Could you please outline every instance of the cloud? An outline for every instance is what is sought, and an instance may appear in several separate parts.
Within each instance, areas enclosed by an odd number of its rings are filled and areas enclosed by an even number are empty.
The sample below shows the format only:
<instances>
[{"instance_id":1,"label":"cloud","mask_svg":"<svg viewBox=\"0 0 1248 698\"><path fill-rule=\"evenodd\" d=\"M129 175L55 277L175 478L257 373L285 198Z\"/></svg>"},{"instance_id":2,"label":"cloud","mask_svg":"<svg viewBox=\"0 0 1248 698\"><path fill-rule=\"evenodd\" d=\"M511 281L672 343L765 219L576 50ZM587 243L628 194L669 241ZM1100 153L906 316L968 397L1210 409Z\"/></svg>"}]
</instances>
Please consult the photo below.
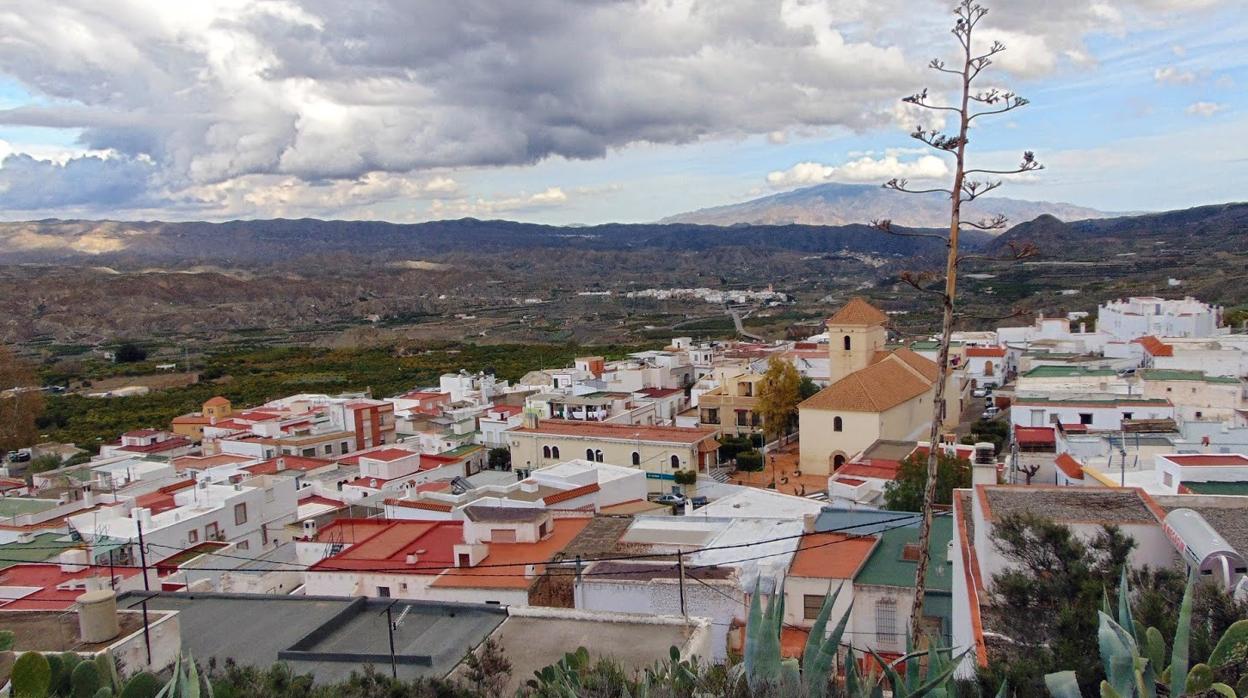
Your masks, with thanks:
<instances>
[{"instance_id":1,"label":"cloud","mask_svg":"<svg viewBox=\"0 0 1248 698\"><path fill-rule=\"evenodd\" d=\"M138 204L147 192L153 172L152 164L136 158L109 158L93 155L70 158L62 162L39 160L25 154L9 154L0 165L0 207L15 210L35 210L86 204L117 206L130 206Z\"/></svg>"},{"instance_id":2,"label":"cloud","mask_svg":"<svg viewBox=\"0 0 1248 698\"><path fill-rule=\"evenodd\" d=\"M491 216L500 214L521 212L560 206L568 202L570 197L559 187L549 187L541 192L494 198L479 197L474 199L466 198L455 200L434 199L429 206L429 214L435 218L445 218L459 216Z\"/></svg>"},{"instance_id":3,"label":"cloud","mask_svg":"<svg viewBox=\"0 0 1248 698\"><path fill-rule=\"evenodd\" d=\"M736 0L647 0L595 3L580 0L472 1L412 4L401 0L370 0L366 9L336 0L203 1L120 0L102 12L96 0L9 0L0 16L0 72L35 96L28 105L0 111L0 124L71 129L84 152L115 152L114 177L128 169L131 182L146 182L147 198L172 203L214 200L205 190L257 182L270 190L251 198L269 205L285 205L293 185L322 193L327 182L345 182L336 192L371 199L380 188L407 197L404 185L358 183L375 174L424 182L430 173L533 164L550 158L593 159L635 144L685 144L750 135L769 137L835 129L861 132L898 122L911 129L919 117L896 100L931 80L925 61L951 51L946 0ZM1169 12L1213 5L1215 0L1123 0L1115 2L999 0L986 20L981 39L1001 38L1010 48L996 64L1017 76L1032 77L1089 61L1085 35L1127 32ZM117 191L104 187L99 205L118 205ZM223 207L247 201L234 192L220 200ZM59 171L39 167L31 175L57 178ZM65 205L91 203L74 194Z\"/></svg>"},{"instance_id":4,"label":"cloud","mask_svg":"<svg viewBox=\"0 0 1248 698\"><path fill-rule=\"evenodd\" d=\"M1153 76L1155 81L1164 84L1190 84L1196 81L1196 75L1192 71L1182 70L1173 66L1164 66L1154 70Z\"/></svg>"},{"instance_id":5,"label":"cloud","mask_svg":"<svg viewBox=\"0 0 1248 698\"><path fill-rule=\"evenodd\" d=\"M934 179L947 176L950 171L946 162L935 155L922 155L912 160L904 160L896 153L889 153L877 159L867 154L840 165L834 166L813 162L801 162L786 170L774 171L767 175L767 183L774 188L784 188L831 182L861 183L866 182L883 182L893 178L914 179Z\"/></svg>"},{"instance_id":6,"label":"cloud","mask_svg":"<svg viewBox=\"0 0 1248 698\"><path fill-rule=\"evenodd\" d=\"M1225 106L1214 102L1202 101L1197 101L1188 106L1184 112L1189 115L1203 117L1210 117L1224 110Z\"/></svg>"}]
</instances>

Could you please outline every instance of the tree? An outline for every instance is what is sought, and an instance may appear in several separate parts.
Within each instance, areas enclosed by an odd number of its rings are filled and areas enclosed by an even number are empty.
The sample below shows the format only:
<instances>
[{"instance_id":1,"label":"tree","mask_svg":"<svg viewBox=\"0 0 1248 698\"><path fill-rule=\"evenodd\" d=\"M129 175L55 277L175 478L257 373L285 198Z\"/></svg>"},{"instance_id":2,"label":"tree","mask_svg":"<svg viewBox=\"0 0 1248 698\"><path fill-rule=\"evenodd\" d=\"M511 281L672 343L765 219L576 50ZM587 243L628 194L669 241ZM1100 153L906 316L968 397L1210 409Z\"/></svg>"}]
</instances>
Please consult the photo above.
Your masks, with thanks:
<instances>
[{"instance_id":1,"label":"tree","mask_svg":"<svg viewBox=\"0 0 1248 698\"><path fill-rule=\"evenodd\" d=\"M499 698L503 695L512 671L512 664L506 657L500 644L494 638L487 638L476 651L469 651L464 657L464 677L471 689L484 698Z\"/></svg>"},{"instance_id":2,"label":"tree","mask_svg":"<svg viewBox=\"0 0 1248 698\"><path fill-rule=\"evenodd\" d=\"M927 474L927 458L913 454L902 461L895 480L886 484L884 495L886 509L910 512L919 511L923 505L923 498ZM942 451L938 456L935 500L936 504L948 505L952 503L952 489L971 487L972 479L972 467L969 460L948 454Z\"/></svg>"},{"instance_id":3,"label":"tree","mask_svg":"<svg viewBox=\"0 0 1248 698\"><path fill-rule=\"evenodd\" d=\"M938 443L944 416L944 400L949 368L949 350L954 322L958 266L968 258L959 253L959 234L962 226L985 230L1001 229L1007 224L1004 215L973 223L962 219L962 206L1002 186L1002 181L993 177L1043 169L1031 151L1024 152L1019 166L1006 169L970 169L966 167L966 149L971 124L981 117L1009 112L1027 105L1027 100L1010 91L995 87L976 91L972 87L983 71L993 64L993 57L1007 49L1003 44L995 41L989 47L975 47L973 40L974 29L989 10L971 0L960 0L954 12L956 20L952 31L960 46L957 68L949 67L939 58L932 60L928 67L940 73L957 76L960 85L958 106L929 103L927 89L902 99L904 103L939 113L951 113L957 121L957 135L944 134L937 128L916 127L910 136L939 152L953 157L953 179L950 188L911 188L906 179L892 179L883 186L896 191L922 194L938 192L948 195L951 203L949 234L894 230L890 220L879 220L874 223L881 231L902 236L935 238L944 242L948 249L943 280L943 289L939 288L940 277L930 274L903 273L900 280L939 299L942 309L942 329L937 361L938 368L929 443ZM938 477L938 461L935 449L930 449L927 464L927 478L924 493L915 592L911 613L911 630L915 646L920 646L927 571L930 561L929 545L934 498ZM1031 246L1011 247L1015 260L1029 256L1035 251Z\"/></svg>"},{"instance_id":4,"label":"tree","mask_svg":"<svg viewBox=\"0 0 1248 698\"><path fill-rule=\"evenodd\" d=\"M755 412L761 418L764 432L770 441L778 438L789 432L797 414L797 406L801 400L801 377L794 365L790 362L773 355L768 362L767 368L760 383Z\"/></svg>"},{"instance_id":5,"label":"tree","mask_svg":"<svg viewBox=\"0 0 1248 698\"><path fill-rule=\"evenodd\" d=\"M1097 614L1107 594L1112 597L1135 541L1114 526L1106 526L1086 542L1067 527L1031 513L1003 515L992 527L992 539L1002 555L1014 564L1008 569L994 575L991 581L991 607L988 613L994 632L1010 634L995 645L1004 656L981 675L981 687L997 687L1004 678L1019 695L1045 695L1043 674L1062 669L1074 669L1089 696L1104 676L1098 658Z\"/></svg>"},{"instance_id":6,"label":"tree","mask_svg":"<svg viewBox=\"0 0 1248 698\"><path fill-rule=\"evenodd\" d=\"M820 391L820 387L808 376L802 376L799 391L801 399L802 400L808 399Z\"/></svg>"},{"instance_id":7,"label":"tree","mask_svg":"<svg viewBox=\"0 0 1248 698\"><path fill-rule=\"evenodd\" d=\"M140 362L146 360L148 354L146 350L139 346L133 343L128 342L120 345L114 353L115 361L119 363L127 363Z\"/></svg>"},{"instance_id":8,"label":"tree","mask_svg":"<svg viewBox=\"0 0 1248 698\"><path fill-rule=\"evenodd\" d=\"M509 470L511 466L511 457L510 450L505 447L497 447L489 449L488 456L488 467L493 470Z\"/></svg>"},{"instance_id":9,"label":"tree","mask_svg":"<svg viewBox=\"0 0 1248 698\"><path fill-rule=\"evenodd\" d=\"M0 454L33 445L39 436L36 422L43 410L44 402L35 373L27 362L23 361L5 346L0 345Z\"/></svg>"}]
</instances>

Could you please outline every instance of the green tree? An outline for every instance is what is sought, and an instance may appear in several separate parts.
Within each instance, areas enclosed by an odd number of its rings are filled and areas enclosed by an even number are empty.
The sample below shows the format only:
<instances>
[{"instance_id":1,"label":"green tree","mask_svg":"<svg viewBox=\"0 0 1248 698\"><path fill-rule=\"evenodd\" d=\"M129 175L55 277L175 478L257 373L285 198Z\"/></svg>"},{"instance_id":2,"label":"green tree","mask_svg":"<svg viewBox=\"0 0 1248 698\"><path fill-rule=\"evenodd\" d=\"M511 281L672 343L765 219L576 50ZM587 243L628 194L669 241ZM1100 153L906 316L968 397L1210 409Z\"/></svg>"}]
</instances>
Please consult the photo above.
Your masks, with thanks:
<instances>
[{"instance_id":1,"label":"green tree","mask_svg":"<svg viewBox=\"0 0 1248 698\"><path fill-rule=\"evenodd\" d=\"M1043 675L1058 670L1074 670L1086 695L1100 694L1097 688L1104 675L1098 659L1097 613L1108 594L1112 598L1135 541L1114 526L1107 526L1087 541L1065 526L1036 515L1010 513L999 518L991 532L996 547L1013 565L1008 569L994 575L991 581L991 604L985 623L1011 637L996 645L994 662L981 675L981 688L997 687L1005 679L1018 695L1045 695Z\"/></svg>"},{"instance_id":2,"label":"green tree","mask_svg":"<svg viewBox=\"0 0 1248 698\"><path fill-rule=\"evenodd\" d=\"M489 450L488 455L488 468L495 470L508 470L511 466L511 457L510 450L505 447L497 447Z\"/></svg>"},{"instance_id":3,"label":"green tree","mask_svg":"<svg viewBox=\"0 0 1248 698\"><path fill-rule=\"evenodd\" d=\"M807 399L820 391L821 388L808 376L802 376L799 391L801 399L803 400Z\"/></svg>"},{"instance_id":4,"label":"green tree","mask_svg":"<svg viewBox=\"0 0 1248 698\"><path fill-rule=\"evenodd\" d=\"M37 421L43 410L44 402L35 373L29 364L19 358L5 346L0 345L0 454L33 445L38 437Z\"/></svg>"},{"instance_id":5,"label":"green tree","mask_svg":"<svg viewBox=\"0 0 1248 698\"><path fill-rule=\"evenodd\" d=\"M895 480L886 484L884 496L886 509L897 511L916 512L922 509L924 497L924 488L927 478L927 456L915 453L902 460ZM972 467L969 460L948 454L942 450L938 449L935 503L939 505L948 505L952 503L952 489L970 487L972 480Z\"/></svg>"},{"instance_id":6,"label":"green tree","mask_svg":"<svg viewBox=\"0 0 1248 698\"><path fill-rule=\"evenodd\" d=\"M764 432L770 441L788 433L797 415L797 407L801 400L801 377L794 365L774 355L769 359L767 368L760 383L755 411L762 420Z\"/></svg>"}]
</instances>

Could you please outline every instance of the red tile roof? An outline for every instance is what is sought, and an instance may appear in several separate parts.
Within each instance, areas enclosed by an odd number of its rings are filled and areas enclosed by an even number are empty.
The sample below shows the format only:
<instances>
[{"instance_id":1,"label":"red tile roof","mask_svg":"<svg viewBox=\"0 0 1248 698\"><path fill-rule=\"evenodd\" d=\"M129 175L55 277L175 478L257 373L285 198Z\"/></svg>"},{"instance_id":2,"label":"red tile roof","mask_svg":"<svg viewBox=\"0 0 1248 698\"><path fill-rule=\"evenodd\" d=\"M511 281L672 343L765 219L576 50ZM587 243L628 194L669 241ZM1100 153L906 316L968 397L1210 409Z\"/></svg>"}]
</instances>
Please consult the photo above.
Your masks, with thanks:
<instances>
[{"instance_id":1,"label":"red tile roof","mask_svg":"<svg viewBox=\"0 0 1248 698\"><path fill-rule=\"evenodd\" d=\"M453 504L420 499L413 500L409 499L391 498L384 500L384 504L406 508L443 512L450 512L453 508Z\"/></svg>"},{"instance_id":2,"label":"red tile roof","mask_svg":"<svg viewBox=\"0 0 1248 698\"><path fill-rule=\"evenodd\" d=\"M876 538L872 536L850 536L838 533L818 533L803 537L800 549L794 555L789 572L790 576L826 579L852 579L857 572L869 557L876 544Z\"/></svg>"},{"instance_id":3,"label":"red tile roof","mask_svg":"<svg viewBox=\"0 0 1248 698\"><path fill-rule=\"evenodd\" d=\"M1015 438L1019 444L1030 444L1034 445L1045 444L1052 444L1056 443L1056 439L1053 427L1031 427L1015 426Z\"/></svg>"},{"instance_id":4,"label":"red tile roof","mask_svg":"<svg viewBox=\"0 0 1248 698\"><path fill-rule=\"evenodd\" d=\"M1190 467L1229 466L1234 467L1248 467L1248 457L1238 454L1189 454L1185 455L1170 455L1165 458L1181 466Z\"/></svg>"},{"instance_id":5,"label":"red tile roof","mask_svg":"<svg viewBox=\"0 0 1248 698\"><path fill-rule=\"evenodd\" d=\"M191 441L183 437L174 437L163 441L141 446L121 446L118 450L134 453L156 453L186 447L192 445Z\"/></svg>"},{"instance_id":6,"label":"red tile roof","mask_svg":"<svg viewBox=\"0 0 1248 698\"><path fill-rule=\"evenodd\" d=\"M360 454L360 457L385 462L390 462L413 456L418 454L418 452L395 448L385 448Z\"/></svg>"},{"instance_id":7,"label":"red tile roof","mask_svg":"<svg viewBox=\"0 0 1248 698\"><path fill-rule=\"evenodd\" d=\"M600 487L598 483L592 483L560 492L544 497L543 501L545 505L549 506L570 500L600 491Z\"/></svg>"},{"instance_id":8,"label":"red tile roof","mask_svg":"<svg viewBox=\"0 0 1248 698\"><path fill-rule=\"evenodd\" d=\"M1136 343L1140 343L1146 352L1155 357L1173 357L1173 347L1163 342L1156 337L1151 335L1132 340Z\"/></svg>"},{"instance_id":9,"label":"red tile roof","mask_svg":"<svg viewBox=\"0 0 1248 698\"><path fill-rule=\"evenodd\" d=\"M224 405L229 404L229 401L225 398L221 396L214 396L206 401L203 405L210 406L220 406Z\"/></svg>"},{"instance_id":10,"label":"red tile roof","mask_svg":"<svg viewBox=\"0 0 1248 698\"><path fill-rule=\"evenodd\" d=\"M257 464L243 468L245 470L254 474L273 474L284 471L298 471L305 472L332 465L333 461L325 459L289 455L285 455L263 461Z\"/></svg>"},{"instance_id":11,"label":"red tile roof","mask_svg":"<svg viewBox=\"0 0 1248 698\"><path fill-rule=\"evenodd\" d=\"M875 461L870 463L864 462L846 464L835 473L834 477L868 478L872 479L893 480L897 477L899 466L894 464L890 465L888 461Z\"/></svg>"},{"instance_id":12,"label":"red tile roof","mask_svg":"<svg viewBox=\"0 0 1248 698\"><path fill-rule=\"evenodd\" d=\"M17 564L0 571L0 586L39 588L25 599L15 599L6 603L0 599L0 610L59 610L71 608L85 589L58 589L61 584L97 577L107 578L109 570L89 567L77 572L64 572L57 563ZM128 578L138 574L138 568L118 567L113 571L116 576Z\"/></svg>"},{"instance_id":13,"label":"red tile roof","mask_svg":"<svg viewBox=\"0 0 1248 698\"><path fill-rule=\"evenodd\" d=\"M680 388L647 388L637 391L649 397L658 398L669 396L675 394L685 392Z\"/></svg>"},{"instance_id":14,"label":"red tile roof","mask_svg":"<svg viewBox=\"0 0 1248 698\"><path fill-rule=\"evenodd\" d=\"M860 297L856 297L851 299L827 321L827 326L869 326L885 324L888 320L888 316Z\"/></svg>"},{"instance_id":15,"label":"red tile roof","mask_svg":"<svg viewBox=\"0 0 1248 698\"><path fill-rule=\"evenodd\" d=\"M454 564L454 546L463 542L462 521L440 521L432 522L404 521L386 521L369 536L360 538L340 553L320 561L310 567L308 571L368 571L389 574L439 574ZM416 555L416 563L408 565L406 558L410 554Z\"/></svg>"},{"instance_id":16,"label":"red tile roof","mask_svg":"<svg viewBox=\"0 0 1248 698\"><path fill-rule=\"evenodd\" d=\"M1069 479L1080 480L1084 479L1084 474L1082 470L1082 464L1068 453L1062 453L1055 459L1055 464Z\"/></svg>"},{"instance_id":17,"label":"red tile roof","mask_svg":"<svg viewBox=\"0 0 1248 698\"><path fill-rule=\"evenodd\" d=\"M966 348L966 355L969 357L994 357L999 358L1005 356L1007 350L1003 347L980 347L972 346Z\"/></svg>"}]
</instances>

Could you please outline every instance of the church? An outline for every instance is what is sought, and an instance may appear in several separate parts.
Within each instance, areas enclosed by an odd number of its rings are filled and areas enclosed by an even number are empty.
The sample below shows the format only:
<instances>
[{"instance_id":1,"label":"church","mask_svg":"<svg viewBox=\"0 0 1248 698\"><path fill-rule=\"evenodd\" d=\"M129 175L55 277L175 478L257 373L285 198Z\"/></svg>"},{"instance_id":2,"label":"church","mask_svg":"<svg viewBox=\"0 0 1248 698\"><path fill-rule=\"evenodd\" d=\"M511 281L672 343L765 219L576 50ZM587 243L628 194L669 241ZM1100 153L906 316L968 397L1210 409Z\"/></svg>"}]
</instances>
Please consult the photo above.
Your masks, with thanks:
<instances>
[{"instance_id":1,"label":"church","mask_svg":"<svg viewBox=\"0 0 1248 698\"><path fill-rule=\"evenodd\" d=\"M886 349L888 316L861 298L853 298L828 320L827 327L831 385L799 404L800 468L806 474L829 474L879 439L911 441L926 440L929 434L937 377L937 364L906 348ZM951 371L944 401L946 419L957 419L958 394Z\"/></svg>"}]
</instances>

